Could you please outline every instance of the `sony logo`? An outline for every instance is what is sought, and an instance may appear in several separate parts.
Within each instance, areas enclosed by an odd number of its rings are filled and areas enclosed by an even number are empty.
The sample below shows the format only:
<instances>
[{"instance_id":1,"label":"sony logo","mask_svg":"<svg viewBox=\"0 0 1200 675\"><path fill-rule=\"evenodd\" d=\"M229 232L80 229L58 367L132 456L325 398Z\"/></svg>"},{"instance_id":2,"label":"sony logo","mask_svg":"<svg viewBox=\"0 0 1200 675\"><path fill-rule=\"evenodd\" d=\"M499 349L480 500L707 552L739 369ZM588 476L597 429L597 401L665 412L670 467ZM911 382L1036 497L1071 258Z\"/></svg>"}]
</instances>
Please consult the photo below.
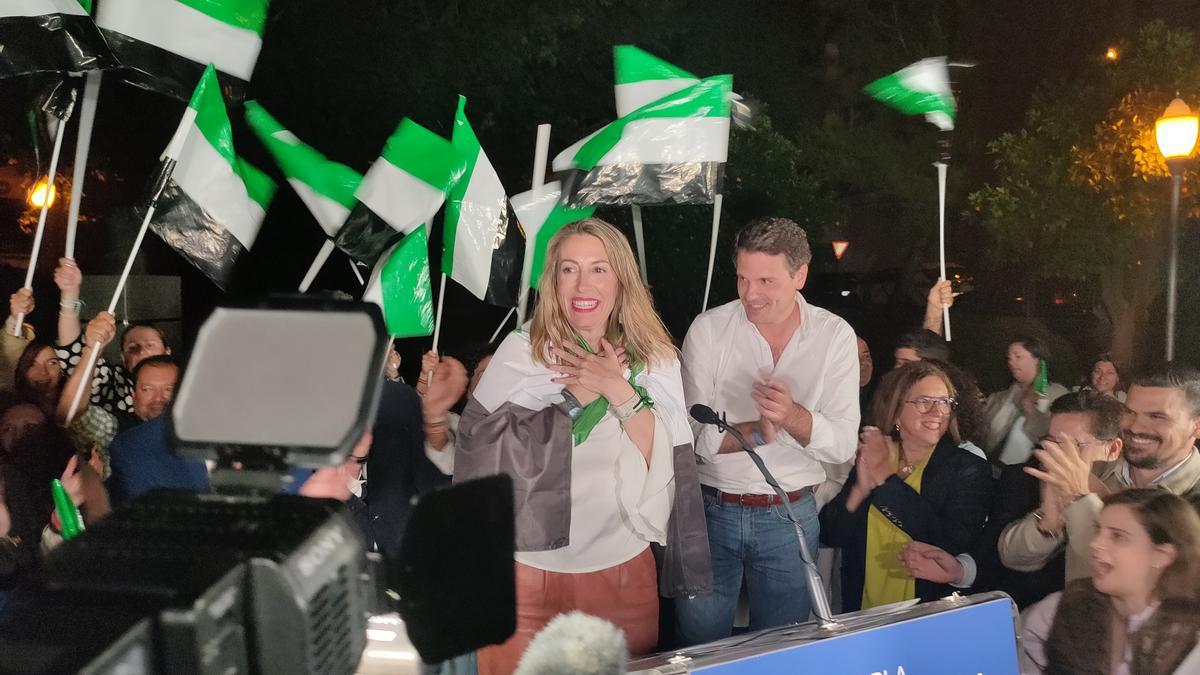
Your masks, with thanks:
<instances>
[{"instance_id":1,"label":"sony logo","mask_svg":"<svg viewBox=\"0 0 1200 675\"><path fill-rule=\"evenodd\" d=\"M310 577L341 545L345 544L345 537L341 528L331 528L306 551L300 557L297 562L298 569L303 577Z\"/></svg>"}]
</instances>

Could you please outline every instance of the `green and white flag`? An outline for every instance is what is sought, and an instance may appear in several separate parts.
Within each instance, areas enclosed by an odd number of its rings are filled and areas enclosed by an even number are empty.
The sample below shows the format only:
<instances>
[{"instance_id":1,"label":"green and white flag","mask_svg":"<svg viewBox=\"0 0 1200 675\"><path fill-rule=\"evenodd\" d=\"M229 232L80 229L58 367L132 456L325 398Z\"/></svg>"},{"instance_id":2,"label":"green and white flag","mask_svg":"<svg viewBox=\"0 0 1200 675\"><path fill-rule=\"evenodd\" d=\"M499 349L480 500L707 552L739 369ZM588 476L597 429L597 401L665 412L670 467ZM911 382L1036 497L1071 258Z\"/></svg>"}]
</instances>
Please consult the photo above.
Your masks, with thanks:
<instances>
[{"instance_id":1,"label":"green and white flag","mask_svg":"<svg viewBox=\"0 0 1200 675\"><path fill-rule=\"evenodd\" d=\"M515 219L510 218L508 200L501 181L482 148L465 114L466 98L460 95L451 143L468 158L464 175L449 192L444 219L442 273L458 282L478 298L493 305L512 307L517 306L524 243Z\"/></svg>"},{"instance_id":2,"label":"green and white flag","mask_svg":"<svg viewBox=\"0 0 1200 675\"><path fill-rule=\"evenodd\" d=\"M76 73L111 67L114 63L110 51L90 15L91 0L3 0L0 4L0 79L42 72Z\"/></svg>"},{"instance_id":3,"label":"green and white flag","mask_svg":"<svg viewBox=\"0 0 1200 675\"><path fill-rule=\"evenodd\" d=\"M396 338L429 336L433 333L434 317L430 279L427 228L418 227L394 245L380 259L367 283L361 300L378 304L382 309L389 334Z\"/></svg>"},{"instance_id":4,"label":"green and white flag","mask_svg":"<svg viewBox=\"0 0 1200 675\"><path fill-rule=\"evenodd\" d=\"M530 288L538 289L543 271L548 244L553 237L564 225L591 217L595 210L595 206L577 207L565 205L561 199L562 186L560 182L554 181L534 190L515 195L511 199L513 209L525 235L525 265Z\"/></svg>"},{"instance_id":5,"label":"green and white flag","mask_svg":"<svg viewBox=\"0 0 1200 675\"><path fill-rule=\"evenodd\" d=\"M185 122L190 118L191 130L179 155L170 179L162 193L150 227L154 232L222 288L226 288L239 255L253 245L276 187L273 180L235 154L230 123L220 91L215 69L210 65L204 72L189 104Z\"/></svg>"},{"instance_id":6,"label":"green and white flag","mask_svg":"<svg viewBox=\"0 0 1200 675\"><path fill-rule=\"evenodd\" d=\"M950 84L946 57L932 57L924 59L869 84L863 89L869 95L907 115L924 115L927 120L943 131L953 131L956 114L956 106Z\"/></svg>"},{"instance_id":7,"label":"green and white flag","mask_svg":"<svg viewBox=\"0 0 1200 675\"><path fill-rule=\"evenodd\" d=\"M644 106L699 83L700 79L695 75L632 45L618 45L613 48L616 108L618 117L623 117Z\"/></svg>"},{"instance_id":8,"label":"green and white flag","mask_svg":"<svg viewBox=\"0 0 1200 675\"><path fill-rule=\"evenodd\" d=\"M328 236L334 237L350 215L351 209L357 204L354 194L364 177L346 165L330 160L286 129L256 101L248 101L245 105L245 117L250 127L271 153L289 183Z\"/></svg>"},{"instance_id":9,"label":"green and white flag","mask_svg":"<svg viewBox=\"0 0 1200 675\"><path fill-rule=\"evenodd\" d=\"M96 22L123 67L120 76L132 84L186 101L194 83L208 64L213 64L219 73L222 86L226 88L232 100L243 99L261 50L269 0L103 0L97 9Z\"/></svg>"},{"instance_id":10,"label":"green and white flag","mask_svg":"<svg viewBox=\"0 0 1200 675\"><path fill-rule=\"evenodd\" d=\"M450 142L405 117L387 142L380 158L374 162L355 192L356 204L347 220L334 237L336 245L352 257L373 265L391 244L419 227L429 228L431 220L441 206L450 190L464 175L468 157Z\"/></svg>"},{"instance_id":11,"label":"green and white flag","mask_svg":"<svg viewBox=\"0 0 1200 675\"><path fill-rule=\"evenodd\" d=\"M570 172L564 180L565 200L574 205L608 204L622 205L711 203L720 192L724 164L727 160L733 78L727 74L707 78L641 107L609 124L563 151L552 162L556 172Z\"/></svg>"}]
</instances>

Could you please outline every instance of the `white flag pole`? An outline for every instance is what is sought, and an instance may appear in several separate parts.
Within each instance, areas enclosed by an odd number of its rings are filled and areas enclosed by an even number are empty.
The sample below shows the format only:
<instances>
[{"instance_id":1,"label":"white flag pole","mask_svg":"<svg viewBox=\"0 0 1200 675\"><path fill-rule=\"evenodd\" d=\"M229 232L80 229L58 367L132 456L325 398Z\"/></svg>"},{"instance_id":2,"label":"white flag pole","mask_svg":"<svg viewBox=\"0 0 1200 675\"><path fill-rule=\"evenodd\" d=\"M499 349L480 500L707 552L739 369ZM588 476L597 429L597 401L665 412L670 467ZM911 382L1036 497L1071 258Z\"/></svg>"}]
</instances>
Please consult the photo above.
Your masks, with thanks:
<instances>
[{"instance_id":1,"label":"white flag pole","mask_svg":"<svg viewBox=\"0 0 1200 675\"><path fill-rule=\"evenodd\" d=\"M354 274L360 286L365 285L365 281L362 276L357 266L357 262L353 258L349 258L349 263Z\"/></svg>"},{"instance_id":2,"label":"white flag pole","mask_svg":"<svg viewBox=\"0 0 1200 675\"><path fill-rule=\"evenodd\" d=\"M86 75L80 114L73 171L72 186L67 219L64 257L74 259L75 246L80 206L86 177L86 167L89 154L103 71L93 70Z\"/></svg>"},{"instance_id":3,"label":"white flag pole","mask_svg":"<svg viewBox=\"0 0 1200 675\"><path fill-rule=\"evenodd\" d=\"M300 283L298 290L301 293L306 293L317 275L335 248L333 240L326 238L311 264L308 270Z\"/></svg>"},{"instance_id":4,"label":"white flag pole","mask_svg":"<svg viewBox=\"0 0 1200 675\"><path fill-rule=\"evenodd\" d=\"M181 122L163 155L163 166L156 183L144 217L132 248L107 308L108 313L113 313L125 287L134 262L142 244L157 207L157 202L169 180L196 118L197 111L189 106L185 110ZM97 340L92 346L84 371L80 385L76 390L67 414L65 424L70 425L78 411L84 391L92 388L86 384L91 381L91 373L97 362L101 346Z\"/></svg>"},{"instance_id":5,"label":"white flag pole","mask_svg":"<svg viewBox=\"0 0 1200 675\"><path fill-rule=\"evenodd\" d=\"M543 186L548 156L551 125L547 124L540 124L537 129L534 163L531 184L531 189L537 191ZM526 319L531 280L532 258L529 254L529 243L527 241L518 298L517 321L518 327L524 324Z\"/></svg>"},{"instance_id":6,"label":"white flag pole","mask_svg":"<svg viewBox=\"0 0 1200 675\"><path fill-rule=\"evenodd\" d=\"M434 329L432 350L437 354L439 344L440 332L442 321L442 313L444 302L444 295L447 282L447 277L445 273L442 273L438 296L438 303L436 313Z\"/></svg>"},{"instance_id":7,"label":"white flag pole","mask_svg":"<svg viewBox=\"0 0 1200 675\"><path fill-rule=\"evenodd\" d=\"M33 243L24 284L24 288L32 290L32 283L44 235L46 222L54 189L57 170L64 134L74 107L73 101L68 105L65 115L58 123L48 173L46 179L46 188ZM14 329L14 336L21 337L25 313L17 314Z\"/></svg>"},{"instance_id":8,"label":"white flag pole","mask_svg":"<svg viewBox=\"0 0 1200 675\"><path fill-rule=\"evenodd\" d=\"M516 308L511 308L508 312L489 340L489 344L494 343L509 319L516 312Z\"/></svg>"},{"instance_id":9,"label":"white flag pole","mask_svg":"<svg viewBox=\"0 0 1200 675\"><path fill-rule=\"evenodd\" d=\"M713 210L713 214L708 263L704 295L702 308L702 312L707 311L715 260L720 223L723 195L719 193L714 197Z\"/></svg>"},{"instance_id":10,"label":"white flag pole","mask_svg":"<svg viewBox=\"0 0 1200 675\"><path fill-rule=\"evenodd\" d=\"M947 174L948 164L939 161L934 163L938 173L939 223L939 239L940 277L941 281L946 281L947 277L946 266L945 241L945 203ZM945 338L948 343L952 340L950 323L949 308L943 305L943 321Z\"/></svg>"},{"instance_id":11,"label":"white flag pole","mask_svg":"<svg viewBox=\"0 0 1200 675\"><path fill-rule=\"evenodd\" d=\"M643 284L648 285L647 266L645 250L644 234L641 208L637 205L633 205L631 209L639 267Z\"/></svg>"}]
</instances>

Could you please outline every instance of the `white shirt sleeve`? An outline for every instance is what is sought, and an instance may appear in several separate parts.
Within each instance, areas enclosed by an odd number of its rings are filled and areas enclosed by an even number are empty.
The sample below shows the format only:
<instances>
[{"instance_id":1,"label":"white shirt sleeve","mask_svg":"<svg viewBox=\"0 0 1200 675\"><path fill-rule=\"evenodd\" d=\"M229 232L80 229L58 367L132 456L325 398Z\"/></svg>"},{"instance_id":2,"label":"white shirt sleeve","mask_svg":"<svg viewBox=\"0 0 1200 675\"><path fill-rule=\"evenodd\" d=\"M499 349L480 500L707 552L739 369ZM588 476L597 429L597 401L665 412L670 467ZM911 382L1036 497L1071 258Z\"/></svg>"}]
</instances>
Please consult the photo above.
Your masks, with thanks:
<instances>
[{"instance_id":1,"label":"white shirt sleeve","mask_svg":"<svg viewBox=\"0 0 1200 675\"><path fill-rule=\"evenodd\" d=\"M424 444L425 453L427 457L442 474L449 476L453 476L456 448L456 439L460 418L458 414L451 412L447 412L447 444L440 450L436 449L426 440Z\"/></svg>"},{"instance_id":2,"label":"white shirt sleeve","mask_svg":"<svg viewBox=\"0 0 1200 675\"><path fill-rule=\"evenodd\" d=\"M682 376L685 404L689 411L694 404L713 405L715 397L715 354L710 353L713 343L704 324L698 321L693 323L686 336L683 347ZM693 431L695 452L703 460L712 462L719 453L723 435L715 426L702 424L690 419L689 415L689 421Z\"/></svg>"},{"instance_id":3,"label":"white shirt sleeve","mask_svg":"<svg viewBox=\"0 0 1200 675\"><path fill-rule=\"evenodd\" d=\"M855 454L860 415L858 383L859 379L859 364L855 336L847 325L830 346L828 357L830 367L824 372L824 381L819 402L809 411L812 416L812 428L809 443L804 445L785 431L780 431L778 438L784 444L800 450L816 461L831 463L842 463L850 460Z\"/></svg>"},{"instance_id":4,"label":"white shirt sleeve","mask_svg":"<svg viewBox=\"0 0 1200 675\"><path fill-rule=\"evenodd\" d=\"M1021 615L1021 630L1019 642L1020 675L1039 675L1044 672L1047 662L1045 648L1062 595L1061 591L1048 596L1025 610Z\"/></svg>"},{"instance_id":5,"label":"white shirt sleeve","mask_svg":"<svg viewBox=\"0 0 1200 675\"><path fill-rule=\"evenodd\" d=\"M971 555L963 553L955 556L962 568L962 573L958 581L949 584L956 588L966 589L973 585L977 576L977 564Z\"/></svg>"}]
</instances>

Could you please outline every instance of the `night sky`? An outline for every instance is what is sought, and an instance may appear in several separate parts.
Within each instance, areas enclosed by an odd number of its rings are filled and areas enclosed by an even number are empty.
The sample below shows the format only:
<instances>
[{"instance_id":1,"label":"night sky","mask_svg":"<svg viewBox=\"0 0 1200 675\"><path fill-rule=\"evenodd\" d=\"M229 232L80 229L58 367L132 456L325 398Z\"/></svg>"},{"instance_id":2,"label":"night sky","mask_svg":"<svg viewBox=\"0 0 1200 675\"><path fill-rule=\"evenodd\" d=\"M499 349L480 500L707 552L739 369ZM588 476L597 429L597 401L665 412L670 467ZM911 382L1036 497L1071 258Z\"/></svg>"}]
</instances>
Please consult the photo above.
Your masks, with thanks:
<instances>
[{"instance_id":1,"label":"night sky","mask_svg":"<svg viewBox=\"0 0 1200 675\"><path fill-rule=\"evenodd\" d=\"M902 119L860 93L865 83L925 56L941 55L978 65L952 71L961 110L952 148L957 187L952 186L950 212L963 209L962 197L989 179L986 142L1020 125L1032 92L1048 78L1069 77L1153 18L1200 31L1200 9L1194 1L1132 2L925 1L706 2L609 0L585 3L515 0L427 2L375 0L274 0L250 94L308 144L364 173L399 120L406 115L448 138L457 95L466 94L474 128L511 195L528 189L536 124L554 124L550 156L613 117L611 45L630 42L700 75L733 72L735 90L760 103L776 131L796 138L834 118L893 135L916 148L935 135L921 121ZM183 106L107 77L102 93L83 208L89 221L81 232L78 257L85 271L117 273L133 235L115 214L136 200ZM283 180L254 250L242 260L233 290L235 296L293 290L323 239L321 231ZM693 281L650 277L669 325L680 336L700 306L709 213L697 208L664 218L647 208L647 228L668 219L674 229L648 233L651 256L671 253L679 238ZM11 221L21 214L19 182L34 174L31 136L24 116L31 99L29 81L0 81L0 147L5 173L0 176L0 216ZM221 294L151 235L139 262L139 271L183 276L185 332L192 333ZM487 338L505 312L482 304L453 283L447 295L447 345ZM240 109L232 111L237 152L279 179L278 168L241 122ZM356 286L344 256L335 252L313 288L353 290ZM61 248L66 198L54 209L42 265L47 275ZM980 232L964 228L951 242L951 258L976 259L987 243ZM0 255L11 264L32 239L10 222L0 234ZM714 301L733 298L727 252L721 250ZM74 138L69 133L59 175L70 177ZM870 197L858 186L845 189L845 203L854 205ZM18 270L0 274L10 289L20 283ZM826 232L813 232L828 265ZM850 221L875 217L849 209ZM927 166L928 157L915 157L914 166ZM628 216L602 213L623 224ZM730 234L741 222L724 222ZM39 323L53 316L40 310Z\"/></svg>"}]
</instances>

